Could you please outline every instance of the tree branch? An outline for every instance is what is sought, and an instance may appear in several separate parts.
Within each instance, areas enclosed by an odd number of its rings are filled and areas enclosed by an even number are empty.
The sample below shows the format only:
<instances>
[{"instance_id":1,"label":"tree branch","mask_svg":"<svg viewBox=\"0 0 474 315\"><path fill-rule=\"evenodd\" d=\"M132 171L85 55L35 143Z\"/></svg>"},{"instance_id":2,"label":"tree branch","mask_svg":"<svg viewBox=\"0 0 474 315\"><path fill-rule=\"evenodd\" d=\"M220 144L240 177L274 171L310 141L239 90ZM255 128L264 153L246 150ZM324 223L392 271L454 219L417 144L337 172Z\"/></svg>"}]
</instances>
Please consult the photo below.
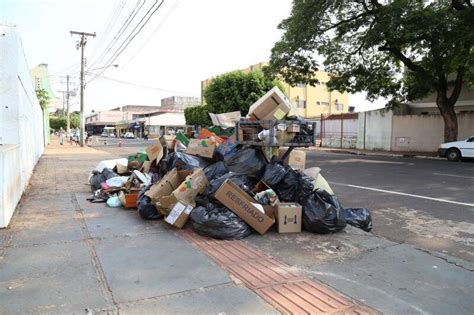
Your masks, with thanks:
<instances>
[{"instance_id":1,"label":"tree branch","mask_svg":"<svg viewBox=\"0 0 474 315\"><path fill-rule=\"evenodd\" d=\"M338 22L335 24L333 24L325 29L322 30L322 32L326 32L339 26L343 24L348 23L352 21L356 20L364 16L369 14L369 12L363 12L346 20L342 20Z\"/></svg>"},{"instance_id":2,"label":"tree branch","mask_svg":"<svg viewBox=\"0 0 474 315\"><path fill-rule=\"evenodd\" d=\"M460 94L462 87L465 70L465 67L462 67L462 66L458 68L457 74L453 91L451 95L448 100L450 104L454 104L457 100Z\"/></svg>"},{"instance_id":3,"label":"tree branch","mask_svg":"<svg viewBox=\"0 0 474 315\"><path fill-rule=\"evenodd\" d=\"M391 47L385 45L378 48L379 51L386 51L390 52L398 59L404 63L406 67L412 71L416 72L423 75L428 75L428 72L422 67L416 64L402 53L399 49Z\"/></svg>"}]
</instances>

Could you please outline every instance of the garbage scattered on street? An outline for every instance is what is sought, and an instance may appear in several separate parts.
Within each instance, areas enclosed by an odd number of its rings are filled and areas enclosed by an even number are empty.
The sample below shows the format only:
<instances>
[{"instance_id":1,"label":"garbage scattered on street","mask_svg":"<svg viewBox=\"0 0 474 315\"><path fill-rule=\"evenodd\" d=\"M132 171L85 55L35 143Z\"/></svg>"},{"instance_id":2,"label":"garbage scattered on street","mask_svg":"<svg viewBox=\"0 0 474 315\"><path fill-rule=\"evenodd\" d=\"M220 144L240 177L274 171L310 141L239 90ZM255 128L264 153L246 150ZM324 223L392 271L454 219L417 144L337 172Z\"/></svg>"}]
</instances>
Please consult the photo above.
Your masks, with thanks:
<instances>
[{"instance_id":1,"label":"garbage scattered on street","mask_svg":"<svg viewBox=\"0 0 474 315\"><path fill-rule=\"evenodd\" d=\"M198 131L162 136L142 151L123 159L101 161L94 169L89 178L92 195L87 199L93 202L106 202L109 207L136 208L141 218L148 220L161 220L178 229L184 228L188 223L197 234L219 239L242 239L255 231L260 234L264 234L273 227L279 233L298 233L303 230L323 234L339 232L349 224L369 232L372 228L371 212L365 208L343 208L330 186L321 174L321 169L317 167L306 168L306 152L294 148L315 146L316 123L294 116L288 116L291 106L285 95L275 87L250 106L247 118L241 118L239 112L212 114L213 127L203 128Z\"/></svg>"}]
</instances>

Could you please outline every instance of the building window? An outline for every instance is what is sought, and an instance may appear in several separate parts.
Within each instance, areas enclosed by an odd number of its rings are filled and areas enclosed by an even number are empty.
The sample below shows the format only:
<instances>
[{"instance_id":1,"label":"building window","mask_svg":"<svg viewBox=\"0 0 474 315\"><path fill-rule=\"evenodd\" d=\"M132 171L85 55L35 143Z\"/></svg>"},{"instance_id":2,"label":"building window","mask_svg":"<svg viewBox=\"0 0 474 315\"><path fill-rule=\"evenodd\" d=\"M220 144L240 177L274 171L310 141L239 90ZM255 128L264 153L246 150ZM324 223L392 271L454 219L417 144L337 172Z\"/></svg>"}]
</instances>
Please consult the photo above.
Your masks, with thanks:
<instances>
[{"instance_id":1,"label":"building window","mask_svg":"<svg viewBox=\"0 0 474 315\"><path fill-rule=\"evenodd\" d=\"M324 106L329 106L329 102L321 102L321 105Z\"/></svg>"},{"instance_id":2,"label":"building window","mask_svg":"<svg viewBox=\"0 0 474 315\"><path fill-rule=\"evenodd\" d=\"M335 110L338 111L343 111L343 104L341 103L336 103L335 106Z\"/></svg>"},{"instance_id":3,"label":"building window","mask_svg":"<svg viewBox=\"0 0 474 315\"><path fill-rule=\"evenodd\" d=\"M300 108L306 108L306 101L304 100L298 100L297 103L297 107Z\"/></svg>"},{"instance_id":4,"label":"building window","mask_svg":"<svg viewBox=\"0 0 474 315\"><path fill-rule=\"evenodd\" d=\"M305 88L306 86L306 84L302 83L298 83L297 82L296 87L301 88Z\"/></svg>"},{"instance_id":5,"label":"building window","mask_svg":"<svg viewBox=\"0 0 474 315\"><path fill-rule=\"evenodd\" d=\"M320 100L319 102L318 100L316 103L317 106L320 106L321 104Z\"/></svg>"}]
</instances>

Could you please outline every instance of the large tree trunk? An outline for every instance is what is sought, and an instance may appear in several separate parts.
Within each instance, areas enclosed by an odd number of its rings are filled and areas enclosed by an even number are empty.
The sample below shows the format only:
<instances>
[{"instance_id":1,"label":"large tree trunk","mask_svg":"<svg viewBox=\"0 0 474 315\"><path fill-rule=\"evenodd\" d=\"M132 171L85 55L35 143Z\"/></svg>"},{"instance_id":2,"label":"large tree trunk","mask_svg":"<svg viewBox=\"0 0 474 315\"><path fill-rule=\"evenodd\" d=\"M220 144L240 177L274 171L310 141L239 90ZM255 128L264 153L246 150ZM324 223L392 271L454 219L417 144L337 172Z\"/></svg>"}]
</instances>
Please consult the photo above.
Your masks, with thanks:
<instances>
[{"instance_id":1,"label":"large tree trunk","mask_svg":"<svg viewBox=\"0 0 474 315\"><path fill-rule=\"evenodd\" d=\"M457 117L454 108L454 103L452 103L448 100L443 92L438 91L437 100L437 105L439 109L444 121L444 142L448 142L457 141L458 133L458 126Z\"/></svg>"}]
</instances>

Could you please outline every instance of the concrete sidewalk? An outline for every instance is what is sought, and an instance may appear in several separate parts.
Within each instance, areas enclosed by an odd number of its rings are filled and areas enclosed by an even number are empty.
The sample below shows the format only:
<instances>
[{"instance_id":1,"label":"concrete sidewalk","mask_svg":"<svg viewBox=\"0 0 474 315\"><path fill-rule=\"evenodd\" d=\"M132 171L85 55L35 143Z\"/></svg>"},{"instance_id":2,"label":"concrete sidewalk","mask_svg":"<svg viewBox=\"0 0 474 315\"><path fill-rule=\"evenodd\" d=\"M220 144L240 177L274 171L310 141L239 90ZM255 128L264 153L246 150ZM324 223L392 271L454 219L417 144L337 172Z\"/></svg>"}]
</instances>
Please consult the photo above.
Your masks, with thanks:
<instances>
[{"instance_id":1,"label":"concrete sidewalk","mask_svg":"<svg viewBox=\"0 0 474 315\"><path fill-rule=\"evenodd\" d=\"M92 204L84 199L90 194L90 188L86 184L88 175L98 161L114 157L91 148L50 145L36 167L27 191L8 229L0 230L0 314L46 313L51 314L121 313L126 314L170 313L203 314L211 313L272 314L279 313L243 285L236 285L227 273L161 221L151 222L140 219L135 210L113 209L101 204Z\"/></svg>"},{"instance_id":2,"label":"concrete sidewalk","mask_svg":"<svg viewBox=\"0 0 474 315\"><path fill-rule=\"evenodd\" d=\"M225 242L204 239L187 230L175 230L161 221L156 222L142 220L135 211L89 203L85 198L91 193L86 178L99 160L120 157L91 148L51 145L47 149L36 168L27 191L20 204L9 228L0 231L0 314L46 313L51 314L77 313L144 314L263 314L290 313L332 313L357 314L378 313L374 309L390 314L455 314L472 314L474 306L471 296L474 289L474 267L469 263L406 245L388 241L350 227L340 233L327 235L305 234L278 234L273 230L262 236L255 234L242 241Z\"/></svg>"}]
</instances>

